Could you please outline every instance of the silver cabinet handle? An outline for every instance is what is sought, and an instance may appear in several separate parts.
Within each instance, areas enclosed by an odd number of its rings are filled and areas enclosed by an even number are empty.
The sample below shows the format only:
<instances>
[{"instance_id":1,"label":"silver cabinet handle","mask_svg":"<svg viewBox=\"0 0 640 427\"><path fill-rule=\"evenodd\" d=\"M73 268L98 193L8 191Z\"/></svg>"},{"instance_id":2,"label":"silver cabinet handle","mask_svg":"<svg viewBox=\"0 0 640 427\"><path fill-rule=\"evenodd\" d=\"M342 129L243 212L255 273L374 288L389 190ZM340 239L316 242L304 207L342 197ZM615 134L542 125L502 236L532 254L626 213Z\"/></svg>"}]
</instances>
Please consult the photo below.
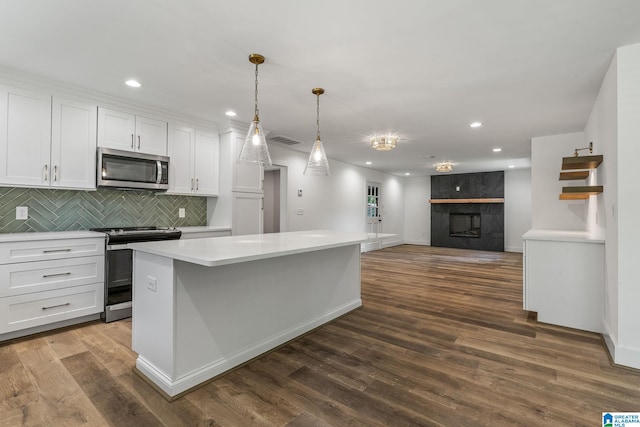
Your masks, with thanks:
<instances>
[{"instance_id":1,"label":"silver cabinet handle","mask_svg":"<svg viewBox=\"0 0 640 427\"><path fill-rule=\"evenodd\" d=\"M43 250L43 253L47 253L64 252L70 252L71 250L70 248L66 248L64 249L59 249Z\"/></svg>"},{"instance_id":2,"label":"silver cabinet handle","mask_svg":"<svg viewBox=\"0 0 640 427\"><path fill-rule=\"evenodd\" d=\"M43 278L47 278L61 276L66 276L71 275L71 272L67 272L63 273L47 274L42 276Z\"/></svg>"},{"instance_id":3,"label":"silver cabinet handle","mask_svg":"<svg viewBox=\"0 0 640 427\"><path fill-rule=\"evenodd\" d=\"M48 164L45 164L44 169L44 180L45 182L48 181Z\"/></svg>"},{"instance_id":4,"label":"silver cabinet handle","mask_svg":"<svg viewBox=\"0 0 640 427\"><path fill-rule=\"evenodd\" d=\"M57 165L55 165L54 168L53 172L54 176L54 181L57 181Z\"/></svg>"},{"instance_id":5,"label":"silver cabinet handle","mask_svg":"<svg viewBox=\"0 0 640 427\"><path fill-rule=\"evenodd\" d=\"M199 189L199 179L196 179L196 191L200 190Z\"/></svg>"},{"instance_id":6,"label":"silver cabinet handle","mask_svg":"<svg viewBox=\"0 0 640 427\"><path fill-rule=\"evenodd\" d=\"M193 192L194 188L194 180L192 177L191 182L191 189Z\"/></svg>"},{"instance_id":7,"label":"silver cabinet handle","mask_svg":"<svg viewBox=\"0 0 640 427\"><path fill-rule=\"evenodd\" d=\"M46 307L42 307L42 310L46 310L56 308L68 306L71 304L68 301L67 303L55 305Z\"/></svg>"},{"instance_id":8,"label":"silver cabinet handle","mask_svg":"<svg viewBox=\"0 0 640 427\"><path fill-rule=\"evenodd\" d=\"M133 151L134 147L134 134L131 134L131 148Z\"/></svg>"},{"instance_id":9,"label":"silver cabinet handle","mask_svg":"<svg viewBox=\"0 0 640 427\"><path fill-rule=\"evenodd\" d=\"M141 144L140 140L141 142L141 138L139 134L138 137L138 143L137 148L140 149Z\"/></svg>"}]
</instances>

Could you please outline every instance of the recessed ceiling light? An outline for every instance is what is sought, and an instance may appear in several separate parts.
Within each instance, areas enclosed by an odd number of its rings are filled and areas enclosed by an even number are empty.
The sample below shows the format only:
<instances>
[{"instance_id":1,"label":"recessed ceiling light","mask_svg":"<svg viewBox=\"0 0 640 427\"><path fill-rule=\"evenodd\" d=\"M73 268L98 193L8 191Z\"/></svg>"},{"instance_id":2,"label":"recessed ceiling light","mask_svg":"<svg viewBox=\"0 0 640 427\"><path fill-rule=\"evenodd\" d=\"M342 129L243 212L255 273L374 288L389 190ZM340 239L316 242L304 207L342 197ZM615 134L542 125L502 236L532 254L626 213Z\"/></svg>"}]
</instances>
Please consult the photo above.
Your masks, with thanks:
<instances>
[{"instance_id":1,"label":"recessed ceiling light","mask_svg":"<svg viewBox=\"0 0 640 427\"><path fill-rule=\"evenodd\" d=\"M508 168L515 168L515 165L509 165Z\"/></svg>"},{"instance_id":2,"label":"recessed ceiling light","mask_svg":"<svg viewBox=\"0 0 640 427\"><path fill-rule=\"evenodd\" d=\"M373 163L370 161L366 161L365 163L366 165L370 165Z\"/></svg>"},{"instance_id":3,"label":"recessed ceiling light","mask_svg":"<svg viewBox=\"0 0 640 427\"><path fill-rule=\"evenodd\" d=\"M503 150L500 148L493 148L493 152L500 152Z\"/></svg>"},{"instance_id":4,"label":"recessed ceiling light","mask_svg":"<svg viewBox=\"0 0 640 427\"><path fill-rule=\"evenodd\" d=\"M234 117L238 114L237 113L231 110L229 110L225 112L225 115L230 117Z\"/></svg>"},{"instance_id":5,"label":"recessed ceiling light","mask_svg":"<svg viewBox=\"0 0 640 427\"><path fill-rule=\"evenodd\" d=\"M408 176L411 174L408 172L407 172L403 175Z\"/></svg>"},{"instance_id":6,"label":"recessed ceiling light","mask_svg":"<svg viewBox=\"0 0 640 427\"><path fill-rule=\"evenodd\" d=\"M481 127L483 123L475 121L477 122L472 122L470 125L470 127L475 128Z\"/></svg>"},{"instance_id":7,"label":"recessed ceiling light","mask_svg":"<svg viewBox=\"0 0 640 427\"><path fill-rule=\"evenodd\" d=\"M138 81L133 79L128 79L130 80L125 81L125 84L130 87L137 88L141 87L141 85Z\"/></svg>"}]
</instances>

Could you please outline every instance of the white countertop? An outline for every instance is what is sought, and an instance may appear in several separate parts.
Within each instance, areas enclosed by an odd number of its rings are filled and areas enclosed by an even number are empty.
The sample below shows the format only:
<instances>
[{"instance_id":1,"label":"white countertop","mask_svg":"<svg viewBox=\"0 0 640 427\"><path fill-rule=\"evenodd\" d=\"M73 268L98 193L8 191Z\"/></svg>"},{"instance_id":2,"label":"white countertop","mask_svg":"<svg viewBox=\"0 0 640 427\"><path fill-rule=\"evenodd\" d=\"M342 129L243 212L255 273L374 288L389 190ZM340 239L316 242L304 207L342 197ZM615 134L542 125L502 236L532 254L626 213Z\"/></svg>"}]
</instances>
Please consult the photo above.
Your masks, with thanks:
<instances>
[{"instance_id":1,"label":"white countertop","mask_svg":"<svg viewBox=\"0 0 640 427\"><path fill-rule=\"evenodd\" d=\"M0 234L0 243L7 242L33 241L42 240L70 239L89 238L106 238L106 234L102 233L89 231L60 231L58 232L33 232L11 233L6 233Z\"/></svg>"},{"instance_id":2,"label":"white countertop","mask_svg":"<svg viewBox=\"0 0 640 427\"><path fill-rule=\"evenodd\" d=\"M537 240L558 241L573 242L596 243L604 243L605 239L594 237L591 233L584 231L544 230L546 229L531 229L521 237L525 240Z\"/></svg>"},{"instance_id":3,"label":"white countertop","mask_svg":"<svg viewBox=\"0 0 640 427\"><path fill-rule=\"evenodd\" d=\"M205 266L211 267L314 251L351 245L393 236L392 234L377 235L368 233L353 233L324 230L305 231L238 236L227 236L221 237L136 243L128 244L129 248L136 250Z\"/></svg>"}]
</instances>

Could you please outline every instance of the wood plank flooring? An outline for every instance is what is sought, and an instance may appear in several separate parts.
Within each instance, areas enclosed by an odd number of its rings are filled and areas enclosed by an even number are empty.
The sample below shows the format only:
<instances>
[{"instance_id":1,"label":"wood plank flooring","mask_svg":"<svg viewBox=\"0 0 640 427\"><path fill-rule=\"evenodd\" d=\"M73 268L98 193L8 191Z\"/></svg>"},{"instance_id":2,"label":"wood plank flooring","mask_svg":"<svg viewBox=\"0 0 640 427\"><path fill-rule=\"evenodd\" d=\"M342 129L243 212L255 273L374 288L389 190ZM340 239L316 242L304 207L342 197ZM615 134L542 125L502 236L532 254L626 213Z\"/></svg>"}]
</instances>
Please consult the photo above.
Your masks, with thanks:
<instances>
[{"instance_id":1,"label":"wood plank flooring","mask_svg":"<svg viewBox=\"0 0 640 427\"><path fill-rule=\"evenodd\" d=\"M131 320L106 324L97 322L0 344L0 426L299 426L493 426L600 425L602 411L640 411L640 372L611 365L599 335L537 323L532 315L522 310L522 255L405 245L362 254L362 293L365 306L170 403L164 399L132 371L136 356L130 349Z\"/></svg>"}]
</instances>

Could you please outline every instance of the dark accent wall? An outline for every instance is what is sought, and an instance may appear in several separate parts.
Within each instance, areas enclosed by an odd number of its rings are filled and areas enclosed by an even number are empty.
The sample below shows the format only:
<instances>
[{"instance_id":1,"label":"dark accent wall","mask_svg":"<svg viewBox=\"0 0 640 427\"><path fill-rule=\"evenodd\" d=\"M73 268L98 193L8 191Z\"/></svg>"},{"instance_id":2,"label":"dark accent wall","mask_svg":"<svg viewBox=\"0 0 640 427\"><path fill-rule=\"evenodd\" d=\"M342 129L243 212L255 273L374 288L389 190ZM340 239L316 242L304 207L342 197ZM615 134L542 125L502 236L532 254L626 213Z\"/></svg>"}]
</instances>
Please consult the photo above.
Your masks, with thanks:
<instances>
[{"instance_id":1,"label":"dark accent wall","mask_svg":"<svg viewBox=\"0 0 640 427\"><path fill-rule=\"evenodd\" d=\"M441 204L431 204L431 246L496 251L504 251L504 203L443 203ZM464 174L442 175L431 176L431 199L500 198L504 198L504 171ZM481 238L455 237L449 236L449 213L481 213ZM455 191L458 186L460 191Z\"/></svg>"}]
</instances>

